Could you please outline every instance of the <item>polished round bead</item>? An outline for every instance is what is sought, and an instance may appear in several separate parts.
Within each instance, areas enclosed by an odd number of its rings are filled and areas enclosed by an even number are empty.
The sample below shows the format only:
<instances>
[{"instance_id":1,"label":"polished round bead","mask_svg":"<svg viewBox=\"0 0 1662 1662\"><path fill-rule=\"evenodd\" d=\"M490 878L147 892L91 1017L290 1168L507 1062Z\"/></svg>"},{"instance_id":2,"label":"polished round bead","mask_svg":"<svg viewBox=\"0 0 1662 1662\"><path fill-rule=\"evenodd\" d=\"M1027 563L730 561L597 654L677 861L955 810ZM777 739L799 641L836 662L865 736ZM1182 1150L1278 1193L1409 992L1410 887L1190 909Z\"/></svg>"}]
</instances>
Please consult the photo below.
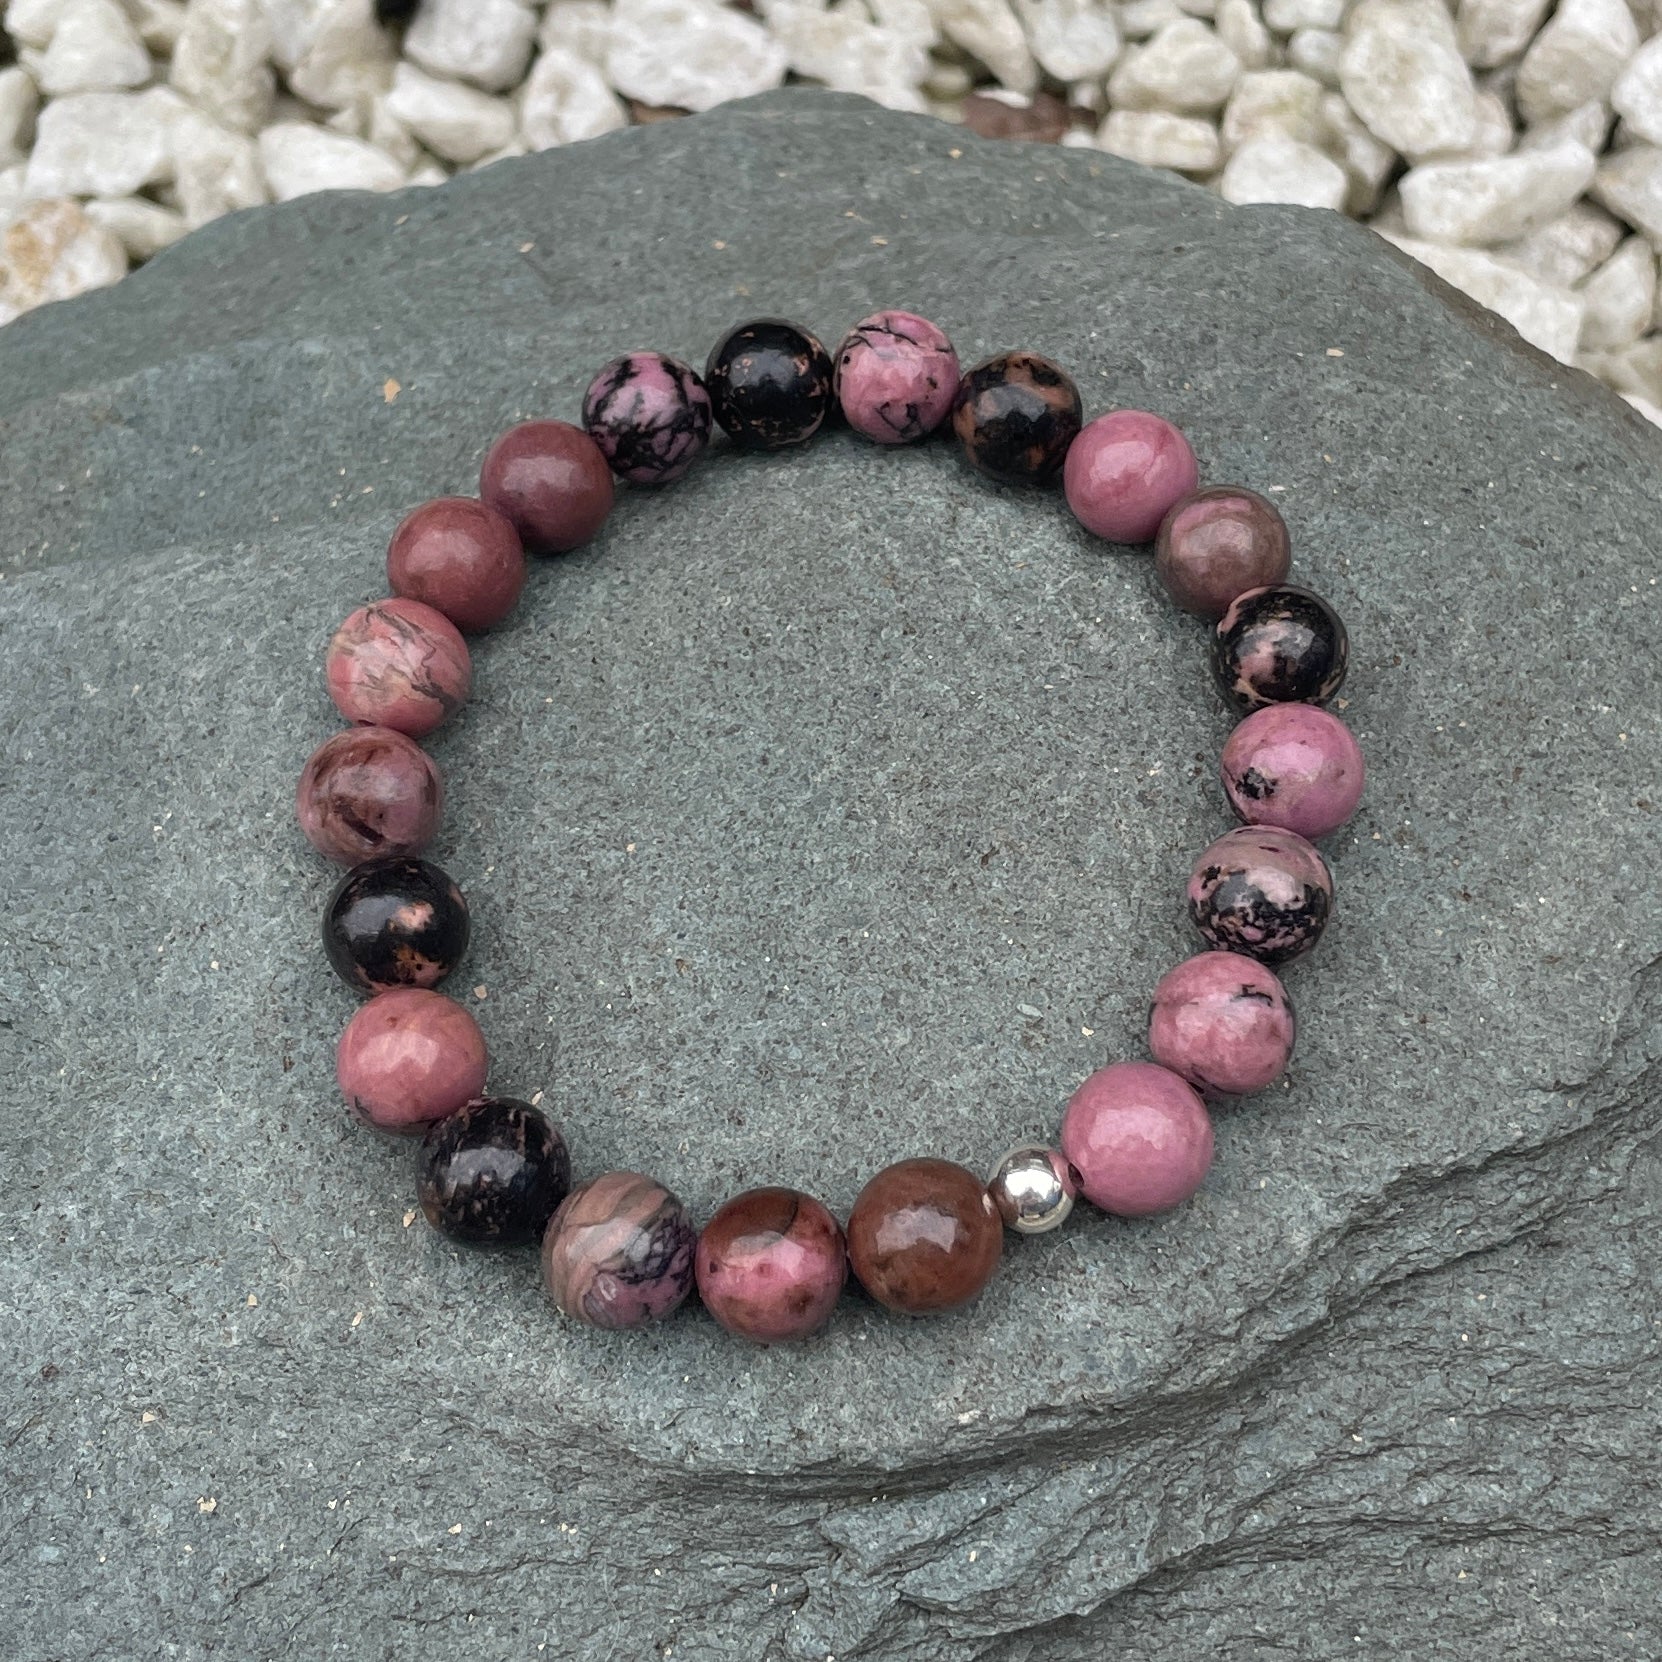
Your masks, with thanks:
<instances>
[{"instance_id":1,"label":"polished round bead","mask_svg":"<svg viewBox=\"0 0 1662 1662\"><path fill-rule=\"evenodd\" d=\"M1119 410L1097 417L1084 426L1068 450L1063 475L1067 503L1079 522L1095 535L1120 544L1139 545L1152 541L1173 504L1196 487L1199 468L1186 436L1175 426L1150 412Z\"/></svg>"},{"instance_id":2,"label":"polished round bead","mask_svg":"<svg viewBox=\"0 0 1662 1662\"><path fill-rule=\"evenodd\" d=\"M500 436L487 452L480 473L480 499L514 524L525 550L539 555L567 552L587 542L600 528L612 508L614 493L613 475L602 452L586 431L559 420L534 420L517 425Z\"/></svg>"},{"instance_id":3,"label":"polished round bead","mask_svg":"<svg viewBox=\"0 0 1662 1662\"><path fill-rule=\"evenodd\" d=\"M351 613L332 638L324 660L329 693L338 710L349 722L385 726L417 739L431 732L465 701L471 686L471 663L466 643L453 623L434 608L409 598L395 597L365 605Z\"/></svg>"},{"instance_id":4,"label":"polished round bead","mask_svg":"<svg viewBox=\"0 0 1662 1662\"><path fill-rule=\"evenodd\" d=\"M993 1169L986 1188L1004 1225L1021 1234L1041 1234L1058 1228L1070 1215L1079 1187L1078 1174L1059 1150L1041 1145L1022 1145L1008 1151Z\"/></svg>"},{"instance_id":5,"label":"polished round bead","mask_svg":"<svg viewBox=\"0 0 1662 1662\"><path fill-rule=\"evenodd\" d=\"M999 482L1016 485L1049 483L1061 472L1068 450L1081 430L1083 405L1076 384L1058 365L1036 353L1015 352L994 356L962 374L953 416L953 427L968 460L981 473Z\"/></svg>"},{"instance_id":6,"label":"polished round bead","mask_svg":"<svg viewBox=\"0 0 1662 1662\"><path fill-rule=\"evenodd\" d=\"M688 364L665 354L641 350L613 359L593 379L583 399L582 422L615 474L632 483L650 485L669 483L683 476L709 443L713 409L702 379Z\"/></svg>"},{"instance_id":7,"label":"polished round bead","mask_svg":"<svg viewBox=\"0 0 1662 1662\"><path fill-rule=\"evenodd\" d=\"M570 1189L571 1165L566 1144L552 1121L533 1105L511 1098L489 1097L472 1100L430 1127L423 1146L418 1200L430 1225L458 1240L472 1244L524 1244L540 1241L548 1222Z\"/></svg>"},{"instance_id":8,"label":"polished round bead","mask_svg":"<svg viewBox=\"0 0 1662 1662\"><path fill-rule=\"evenodd\" d=\"M1082 1192L1096 1207L1121 1217L1142 1217L1166 1211L1186 1201L1200 1186L1210 1166L1213 1150L1213 1129L1202 1099L1188 1083L1164 1067L1144 1062L1120 1062L1095 1072L1076 1090L1066 1109L1060 1135L1061 1150L1079 1173Z\"/></svg>"},{"instance_id":9,"label":"polished round bead","mask_svg":"<svg viewBox=\"0 0 1662 1662\"><path fill-rule=\"evenodd\" d=\"M669 1315L684 1301L693 1284L697 1233L680 1199L653 1179L631 1171L606 1172L573 1190L556 1211L543 1238L542 1263L545 1282L559 1309L574 1319L604 1329L634 1328Z\"/></svg>"},{"instance_id":10,"label":"polished round bead","mask_svg":"<svg viewBox=\"0 0 1662 1662\"><path fill-rule=\"evenodd\" d=\"M423 1132L431 1122L452 1114L483 1091L488 1063L485 1041L476 1021L465 1008L440 993L408 986L381 993L360 1007L344 1029L337 1050L337 1079L352 1113L380 1129L409 1135Z\"/></svg>"},{"instance_id":11,"label":"polished round bead","mask_svg":"<svg viewBox=\"0 0 1662 1662\"><path fill-rule=\"evenodd\" d=\"M316 749L303 768L296 792L296 816L307 839L325 857L350 866L382 855L413 855L425 848L437 831L443 804L442 784L436 767L414 741L389 727L359 726L333 736Z\"/></svg>"},{"instance_id":12,"label":"polished round bead","mask_svg":"<svg viewBox=\"0 0 1662 1662\"><path fill-rule=\"evenodd\" d=\"M1002 1255L1003 1233L1000 1219L983 1182L963 1166L940 1159L917 1158L891 1165L870 1180L857 1198L848 1222L848 1251L853 1271L867 1291L887 1308L906 1314L930 1314L955 1309L975 1299L990 1279Z\"/></svg>"},{"instance_id":13,"label":"polished round bead","mask_svg":"<svg viewBox=\"0 0 1662 1662\"><path fill-rule=\"evenodd\" d=\"M1360 748L1345 723L1325 709L1301 703L1267 705L1246 716L1232 732L1221 753L1220 769L1226 793L1240 818L1247 824L1277 826L1309 839L1323 837L1347 823L1359 805L1365 784L1365 766Z\"/></svg>"},{"instance_id":14,"label":"polished round bead","mask_svg":"<svg viewBox=\"0 0 1662 1662\"><path fill-rule=\"evenodd\" d=\"M1342 687L1348 663L1348 639L1343 623L1325 600L1308 590L1292 585L1273 585L1246 591L1233 601L1217 625L1213 643L1213 667L1222 692L1243 711L1275 703L1299 701L1324 705Z\"/></svg>"},{"instance_id":15,"label":"polished round bead","mask_svg":"<svg viewBox=\"0 0 1662 1662\"><path fill-rule=\"evenodd\" d=\"M826 1325L844 1287L847 1269L845 1233L829 1210L812 1197L789 1188L767 1187L748 1191L724 1203L700 1233L696 1256L696 1275L700 1298L720 1325L739 1337L765 1344L806 1338Z\"/></svg>"},{"instance_id":16,"label":"polished round bead","mask_svg":"<svg viewBox=\"0 0 1662 1662\"><path fill-rule=\"evenodd\" d=\"M349 986L373 993L396 987L432 988L455 968L467 948L470 930L469 910L459 888L437 865L414 857L390 856L364 862L345 874L326 904L322 928L324 947L332 967Z\"/></svg>"},{"instance_id":17,"label":"polished round bead","mask_svg":"<svg viewBox=\"0 0 1662 1662\"><path fill-rule=\"evenodd\" d=\"M885 444L905 444L929 435L950 414L959 383L959 361L946 334L925 318L903 311L883 311L859 321L841 342L836 359L835 388L842 411L852 429L870 440Z\"/></svg>"},{"instance_id":18,"label":"polished round bead","mask_svg":"<svg viewBox=\"0 0 1662 1662\"><path fill-rule=\"evenodd\" d=\"M704 375L716 422L742 447L765 451L804 443L818 431L833 405L833 364L822 343L808 331L783 319L765 318L738 325L720 339L710 353Z\"/></svg>"},{"instance_id":19,"label":"polished round bead","mask_svg":"<svg viewBox=\"0 0 1662 1662\"><path fill-rule=\"evenodd\" d=\"M1263 1089L1283 1074L1293 1051L1296 1029L1293 1007L1279 979L1263 964L1240 953L1212 951L1195 955L1167 973L1156 986L1150 1011L1149 1047L1154 1059L1209 1097L1240 1096Z\"/></svg>"},{"instance_id":20,"label":"polished round bead","mask_svg":"<svg viewBox=\"0 0 1662 1662\"><path fill-rule=\"evenodd\" d=\"M1207 846L1195 863L1187 888L1189 915L1208 944L1219 950L1240 953L1272 966L1289 962L1312 950L1326 926L1334 894L1331 874L1319 851L1295 833L1273 827L1248 827L1234 829Z\"/></svg>"},{"instance_id":21,"label":"polished round bead","mask_svg":"<svg viewBox=\"0 0 1662 1662\"><path fill-rule=\"evenodd\" d=\"M453 496L434 499L412 510L395 529L387 553L388 581L395 595L419 601L444 615L462 632L486 631L509 615L517 604L526 578L526 559L515 526L503 515L477 499Z\"/></svg>"},{"instance_id":22,"label":"polished round bead","mask_svg":"<svg viewBox=\"0 0 1662 1662\"><path fill-rule=\"evenodd\" d=\"M1239 486L1216 486L1193 491L1174 504L1159 527L1155 545L1155 572L1176 606L1213 622L1222 616L1234 600L1249 589L1282 584L1291 566L1290 540L1284 519L1274 505L1262 496Z\"/></svg>"}]
</instances>

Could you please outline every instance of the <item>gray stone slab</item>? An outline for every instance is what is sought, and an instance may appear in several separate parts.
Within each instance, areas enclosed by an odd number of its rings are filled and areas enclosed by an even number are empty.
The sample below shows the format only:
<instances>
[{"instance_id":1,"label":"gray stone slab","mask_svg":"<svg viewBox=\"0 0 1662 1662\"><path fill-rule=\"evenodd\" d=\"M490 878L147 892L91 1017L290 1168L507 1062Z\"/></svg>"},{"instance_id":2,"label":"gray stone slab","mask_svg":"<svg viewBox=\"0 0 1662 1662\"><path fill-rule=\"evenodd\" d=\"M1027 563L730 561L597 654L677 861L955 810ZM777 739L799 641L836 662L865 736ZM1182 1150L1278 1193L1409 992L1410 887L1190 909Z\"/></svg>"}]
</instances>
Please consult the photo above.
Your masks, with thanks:
<instances>
[{"instance_id":1,"label":"gray stone slab","mask_svg":"<svg viewBox=\"0 0 1662 1662\"><path fill-rule=\"evenodd\" d=\"M722 1658L1655 1657L1658 1653L1658 1050L1662 1045L1662 684L1656 518L1662 439L1610 394L1539 355L1353 223L1304 210L1244 209L1098 154L1001 145L834 95L791 92L493 167L434 191L320 197L215 223L110 292L28 315L0 332L0 849L0 1062L6 1655L14 1657L631 1657ZM291 825L292 779L334 720L316 665L333 623L375 592L387 533L414 501L469 486L489 437L521 415L573 415L588 374L614 351L649 344L693 357L742 314L796 315L831 336L881 304L936 316L968 357L1023 345L1072 365L1092 406L1152 406L1187 427L1209 478L1273 491L1294 529L1296 569L1348 618L1355 650L1347 709L1374 771L1363 813L1333 844L1338 922L1290 982L1304 1022L1289 1084L1220 1117L1215 1173L1187 1209L1141 1225L1090 1218L1019 1250L972 1313L920 1326L849 1299L828 1335L798 1350L741 1349L696 1311L651 1334L594 1336L553 1315L526 1260L462 1254L413 1223L410 1153L346 1123L332 1089L332 1042L352 1006L313 944L329 876ZM478 651L477 698L432 744L452 791L437 855L475 903L469 964L501 1089L546 1092L584 1169L637 1164L671 1180L700 1214L752 1181L798 1182L843 1210L877 1165L916 1152L985 1163L1019 1135L1048 1134L1079 1077L1138 1046L1148 989L1190 947L1179 898L1189 858L1229 822L1211 770L1229 720L1204 671L1202 632L1164 605L1145 556L1094 545L1055 498L986 488L942 445L895 456L834 434L799 456L713 456L672 493L629 495L592 549L539 567L519 615Z\"/></svg>"}]
</instances>

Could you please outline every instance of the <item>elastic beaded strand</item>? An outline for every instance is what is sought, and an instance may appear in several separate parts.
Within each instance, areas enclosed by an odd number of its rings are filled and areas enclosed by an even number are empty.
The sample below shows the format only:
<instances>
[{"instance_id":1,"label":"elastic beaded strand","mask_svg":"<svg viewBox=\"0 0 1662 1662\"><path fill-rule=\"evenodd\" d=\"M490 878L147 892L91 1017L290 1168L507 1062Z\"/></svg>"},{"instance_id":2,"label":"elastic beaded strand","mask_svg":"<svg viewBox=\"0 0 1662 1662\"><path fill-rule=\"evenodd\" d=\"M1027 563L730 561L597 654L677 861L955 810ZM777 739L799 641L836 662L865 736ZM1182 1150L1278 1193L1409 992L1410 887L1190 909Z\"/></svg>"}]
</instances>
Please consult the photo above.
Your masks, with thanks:
<instances>
[{"instance_id":1,"label":"elastic beaded strand","mask_svg":"<svg viewBox=\"0 0 1662 1662\"><path fill-rule=\"evenodd\" d=\"M335 635L326 661L331 694L354 728L323 743L307 765L296 800L302 829L323 855L350 865L324 911L324 945L343 981L368 997L340 1039L339 1079L353 1113L386 1131L425 1134L421 1206L432 1227L472 1244L539 1241L546 1288L566 1316L602 1328L634 1327L669 1316L694 1290L729 1333L762 1344L807 1338L828 1322L850 1272L881 1306L915 1316L956 1309L977 1299L1002 1258L1004 1234L1044 1234L1066 1221L1078 1196L1119 1217L1149 1217L1184 1203L1204 1182L1214 1151L1208 1103L1266 1088L1285 1072L1296 1040L1293 1007L1273 969L1312 950L1329 921L1333 877L1313 841L1349 821L1364 789L1363 756L1348 728L1327 710L1349 662L1345 625L1321 597L1289 583L1290 538L1275 505L1242 486L1203 486L1187 436L1155 413L1117 409L1086 422L1074 379L1039 353L1003 352L962 373L950 339L927 318L889 309L862 319L830 354L809 329L774 317L737 324L711 349L704 376L671 355L639 350L612 360L589 383L580 427L553 419L520 423L492 443L481 467L481 500L443 497L413 509L395 531L387 565L394 597L360 607ZM513 611L529 554L559 554L592 538L613 508L613 476L636 488L663 488L695 466L717 425L740 450L806 444L834 411L872 444L903 447L950 428L973 469L1004 485L1061 484L1073 515L1095 537L1155 547L1155 573L1176 606L1212 622L1211 667L1223 694L1244 713L1220 752L1221 783L1241 823L1202 851L1188 879L1187 908L1207 947L1162 977L1150 1005L1147 1060L1114 1061L1084 1080L1067 1103L1055 1145L1018 1144L983 1179L943 1158L904 1158L871 1176L844 1225L816 1198L780 1186L746 1191L723 1204L700 1232L672 1190L640 1172L600 1172L573 1187L567 1145L550 1117L530 1103L486 1094L487 1047L472 1014L434 990L466 952L469 908L457 885L419 853L436 831L443 787L414 739L434 730L468 695L472 665L458 629L487 630Z\"/></svg>"}]
</instances>

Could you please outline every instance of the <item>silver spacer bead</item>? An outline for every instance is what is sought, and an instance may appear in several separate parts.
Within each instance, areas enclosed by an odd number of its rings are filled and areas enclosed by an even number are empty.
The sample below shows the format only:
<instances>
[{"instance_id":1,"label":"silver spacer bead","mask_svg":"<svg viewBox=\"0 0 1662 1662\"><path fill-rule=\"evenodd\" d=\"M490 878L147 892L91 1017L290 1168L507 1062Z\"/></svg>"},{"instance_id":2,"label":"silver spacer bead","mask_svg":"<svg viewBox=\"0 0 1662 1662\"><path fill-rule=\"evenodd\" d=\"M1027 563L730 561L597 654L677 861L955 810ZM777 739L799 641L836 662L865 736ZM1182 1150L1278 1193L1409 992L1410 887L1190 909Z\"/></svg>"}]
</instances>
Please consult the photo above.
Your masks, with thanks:
<instances>
[{"instance_id":1,"label":"silver spacer bead","mask_svg":"<svg viewBox=\"0 0 1662 1662\"><path fill-rule=\"evenodd\" d=\"M996 1163L988 1182L988 1193L1005 1225L1020 1234L1039 1234L1058 1228L1071 1212L1079 1186L1079 1174L1060 1151L1041 1145L1024 1145L1011 1149Z\"/></svg>"}]
</instances>

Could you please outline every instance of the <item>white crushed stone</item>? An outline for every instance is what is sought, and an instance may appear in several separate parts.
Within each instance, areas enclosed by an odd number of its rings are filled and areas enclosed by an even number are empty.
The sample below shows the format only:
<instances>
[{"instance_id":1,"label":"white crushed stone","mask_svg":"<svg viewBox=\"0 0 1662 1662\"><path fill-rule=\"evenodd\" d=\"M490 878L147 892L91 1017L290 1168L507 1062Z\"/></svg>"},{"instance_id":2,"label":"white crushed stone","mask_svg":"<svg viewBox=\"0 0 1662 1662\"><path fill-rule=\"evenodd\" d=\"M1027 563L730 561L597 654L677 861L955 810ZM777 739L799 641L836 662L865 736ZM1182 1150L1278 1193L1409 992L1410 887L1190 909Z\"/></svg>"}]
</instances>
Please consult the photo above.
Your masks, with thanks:
<instances>
[{"instance_id":1,"label":"white crushed stone","mask_svg":"<svg viewBox=\"0 0 1662 1662\"><path fill-rule=\"evenodd\" d=\"M1662 0L700 0L423 0L407 29L381 26L372 0L0 0L0 318L115 280L189 230L236 209L330 188L392 189L683 111L699 111L797 78L865 95L883 104L1109 153L1198 180L1234 202L1335 208L1365 221L1547 352L1603 378L1649 419L1662 422L1662 333L1658 333L1658 253L1662 248Z\"/></svg>"}]
</instances>

